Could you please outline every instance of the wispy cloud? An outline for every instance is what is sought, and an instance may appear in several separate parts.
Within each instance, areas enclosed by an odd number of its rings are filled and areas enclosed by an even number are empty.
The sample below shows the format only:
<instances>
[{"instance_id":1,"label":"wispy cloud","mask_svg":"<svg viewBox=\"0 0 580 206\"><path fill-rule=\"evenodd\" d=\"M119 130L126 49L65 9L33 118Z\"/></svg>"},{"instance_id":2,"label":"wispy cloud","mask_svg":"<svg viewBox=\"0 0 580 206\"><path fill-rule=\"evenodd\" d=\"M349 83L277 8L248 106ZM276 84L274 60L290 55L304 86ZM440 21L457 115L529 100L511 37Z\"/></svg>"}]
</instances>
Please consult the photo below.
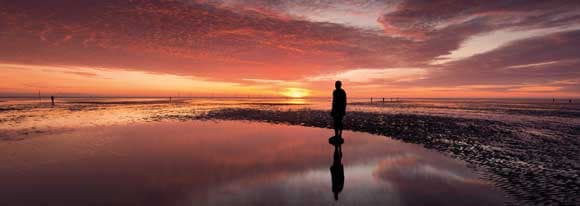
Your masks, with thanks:
<instances>
[{"instance_id":1,"label":"wispy cloud","mask_svg":"<svg viewBox=\"0 0 580 206\"><path fill-rule=\"evenodd\" d=\"M357 69L340 72L331 74L327 74L309 77L306 78L306 80L311 81L331 81L340 80L354 82L366 82L379 81L396 82L406 82L413 81L421 79L425 77L427 73L425 69L417 68L388 68L384 69Z\"/></svg>"},{"instance_id":2,"label":"wispy cloud","mask_svg":"<svg viewBox=\"0 0 580 206\"><path fill-rule=\"evenodd\" d=\"M516 65L505 67L511 69L529 68L542 67L544 66L551 65L559 63L559 61L549 61L547 62L543 62L527 64L520 65Z\"/></svg>"},{"instance_id":3,"label":"wispy cloud","mask_svg":"<svg viewBox=\"0 0 580 206\"><path fill-rule=\"evenodd\" d=\"M39 4L36 0L4 1L0 9L1 38L0 63L40 66L60 65L71 69L57 72L59 78L107 80L114 85L119 76L134 72L160 77L164 75L198 81L217 83L271 94L278 93L286 87L311 89L312 94L324 94L333 81L339 79L348 82L357 93L404 91L420 96L429 95L456 95L463 91L471 95L497 95L501 91L507 95L524 93L513 87L501 87L496 85L535 85L562 86L561 90L544 89L546 95L561 94L580 95L580 88L571 84L552 85L553 82L562 82L580 77L578 50L577 46L580 42L580 1L511 1L497 0L475 1L450 0L442 1L401 0L391 1L365 1L331 0L309 1L280 0L274 1L240 0L143 0L127 1L105 0L88 3L84 1L53 0L48 4ZM14 79L10 89L33 81L36 77L28 67L18 73L25 76L9 76L5 79ZM155 87L163 87L164 82L156 81L144 86L152 92L158 92ZM113 72L108 76L101 71L78 70L74 68L105 68ZM53 81L46 83L61 88L65 87L62 82ZM218 86L215 92L231 92L225 87ZM101 90L99 86L87 85L84 89ZM444 90L458 93L435 93ZM9 87L3 82L0 86Z\"/></svg>"},{"instance_id":4,"label":"wispy cloud","mask_svg":"<svg viewBox=\"0 0 580 206\"><path fill-rule=\"evenodd\" d=\"M474 56L478 54L483 54L509 44L516 41L526 39L547 35L560 32L572 31L580 29L580 24L577 25L561 27L534 29L521 29L515 30L513 29L499 30L473 36L462 42L459 48L450 52L449 54L443 55L436 57L432 64L441 64L456 61Z\"/></svg>"},{"instance_id":5,"label":"wispy cloud","mask_svg":"<svg viewBox=\"0 0 580 206\"><path fill-rule=\"evenodd\" d=\"M282 86L297 86L303 84L300 82L294 81L280 80L264 79L260 79L244 78L246 79L242 79L242 80L255 83L264 84L270 84Z\"/></svg>"},{"instance_id":6,"label":"wispy cloud","mask_svg":"<svg viewBox=\"0 0 580 206\"><path fill-rule=\"evenodd\" d=\"M530 85L528 86L524 86L517 88L511 89L508 91L519 92L552 92L559 91L563 88L562 87L556 86L546 86L534 85Z\"/></svg>"}]
</instances>

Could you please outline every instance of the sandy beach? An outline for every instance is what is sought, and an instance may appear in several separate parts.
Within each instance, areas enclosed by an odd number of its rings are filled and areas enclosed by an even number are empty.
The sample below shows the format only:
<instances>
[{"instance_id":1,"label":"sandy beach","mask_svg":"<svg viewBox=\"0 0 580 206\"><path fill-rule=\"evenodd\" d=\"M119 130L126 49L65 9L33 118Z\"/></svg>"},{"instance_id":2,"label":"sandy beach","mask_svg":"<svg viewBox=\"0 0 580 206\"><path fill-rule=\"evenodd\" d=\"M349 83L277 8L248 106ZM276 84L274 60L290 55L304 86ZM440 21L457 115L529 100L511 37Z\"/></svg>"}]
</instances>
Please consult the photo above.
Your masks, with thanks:
<instances>
[{"instance_id":1,"label":"sandy beach","mask_svg":"<svg viewBox=\"0 0 580 206\"><path fill-rule=\"evenodd\" d=\"M390 148L402 141L441 154L442 159L448 158L463 162L466 172L471 173L473 180L485 182L502 193L495 200L514 205L572 205L580 201L577 195L580 191L579 161L580 143L577 105L554 105L542 103L463 101L434 101L416 100L412 101L385 104L353 103L345 119L345 130L374 134L377 139L389 140L384 143L377 143L372 147ZM17 165L35 166L37 160L27 160L31 164L20 164L18 156L27 156L24 147L19 151L9 149L14 145L51 141L53 145L59 145L59 141L68 142L68 136L88 136L77 145L105 145L108 137L129 138L137 142L150 140L147 134L137 133L140 129L154 128L158 131L170 131L178 128L185 136L180 138L196 138L205 133L186 125L208 125L234 120L239 128L251 127L260 131L264 128L296 125L284 131L300 131L304 128L313 127L322 128L316 138L321 147L327 148L327 158L331 157L331 150L326 140L332 135L327 100L312 100L288 102L284 100L243 100L179 99L169 103L159 99L147 100L108 100L62 101L54 107L45 104L4 102L0 109L1 135L3 151L11 153L3 156L13 157L12 162ZM347 133L345 147L359 147L348 142L356 140L359 133ZM7 164L6 169L18 169L24 167ZM84 140L105 142L84 144ZM257 133L253 135L241 135L245 138L253 138ZM236 134L224 134L219 136L236 136ZM257 128L253 122L261 122ZM365 159L365 155L361 153L360 158ZM373 159L371 154L366 160ZM394 204L393 199L386 201ZM409 171L399 168L404 173ZM247 144L242 140L241 146ZM426 198L432 202L437 200ZM281 126L268 126L274 124Z\"/></svg>"},{"instance_id":2,"label":"sandy beach","mask_svg":"<svg viewBox=\"0 0 580 206\"><path fill-rule=\"evenodd\" d=\"M386 136L412 143L420 144L427 148L434 149L467 162L475 169L483 172L486 177L515 198L515 204L573 204L579 202L580 184L580 138L580 127L575 125L547 124L540 126L537 133L520 124L490 120L444 117L438 116L400 114L381 114L365 112L351 112L345 120L346 129L364 132ZM217 111L213 111L199 118L208 119L247 120L327 128L331 127L327 111L308 110L288 111L272 111L249 109L226 109ZM540 132L548 130L556 136L548 136Z\"/></svg>"},{"instance_id":3,"label":"sandy beach","mask_svg":"<svg viewBox=\"0 0 580 206\"><path fill-rule=\"evenodd\" d=\"M181 206L190 205L372 205L419 206L442 205L472 206L483 205L580 206L580 0L495 0L477 1L455 0L434 1L416 0L125 0L77 1L73 0L0 0L0 202L0 206L43 205Z\"/></svg>"}]
</instances>

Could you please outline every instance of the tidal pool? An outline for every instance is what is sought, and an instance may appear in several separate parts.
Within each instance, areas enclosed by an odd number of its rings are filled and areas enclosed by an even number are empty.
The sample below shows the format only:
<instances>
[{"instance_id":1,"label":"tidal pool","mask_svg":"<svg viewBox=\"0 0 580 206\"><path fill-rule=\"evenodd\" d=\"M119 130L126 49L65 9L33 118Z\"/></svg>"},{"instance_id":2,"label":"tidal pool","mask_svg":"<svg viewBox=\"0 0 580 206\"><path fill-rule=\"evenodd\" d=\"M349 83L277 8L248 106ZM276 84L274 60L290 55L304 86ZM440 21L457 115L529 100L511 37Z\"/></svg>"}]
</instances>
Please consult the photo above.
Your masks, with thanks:
<instances>
[{"instance_id":1,"label":"tidal pool","mask_svg":"<svg viewBox=\"0 0 580 206\"><path fill-rule=\"evenodd\" d=\"M188 121L184 122L156 122L86 128L59 134L44 134L18 141L0 141L0 205L235 205L501 205L504 201L504 195L487 182L482 180L461 162L415 145L369 134L344 131L344 143L339 150L328 142L333 130L240 121Z\"/></svg>"}]
</instances>

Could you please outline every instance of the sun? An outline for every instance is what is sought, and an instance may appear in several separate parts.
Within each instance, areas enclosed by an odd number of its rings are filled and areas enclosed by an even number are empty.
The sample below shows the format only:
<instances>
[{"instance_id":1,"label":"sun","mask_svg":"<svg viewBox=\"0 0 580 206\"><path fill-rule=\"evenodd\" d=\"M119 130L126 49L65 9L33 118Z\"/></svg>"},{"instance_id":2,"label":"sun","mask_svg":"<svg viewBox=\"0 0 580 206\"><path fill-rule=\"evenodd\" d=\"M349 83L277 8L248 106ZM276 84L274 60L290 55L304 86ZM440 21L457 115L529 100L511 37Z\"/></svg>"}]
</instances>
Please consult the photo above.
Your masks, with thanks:
<instances>
[{"instance_id":1,"label":"sun","mask_svg":"<svg viewBox=\"0 0 580 206\"><path fill-rule=\"evenodd\" d=\"M310 93L310 91L306 89L298 88L287 88L286 91L280 93L283 95L287 97L296 98L302 98L308 96Z\"/></svg>"}]
</instances>

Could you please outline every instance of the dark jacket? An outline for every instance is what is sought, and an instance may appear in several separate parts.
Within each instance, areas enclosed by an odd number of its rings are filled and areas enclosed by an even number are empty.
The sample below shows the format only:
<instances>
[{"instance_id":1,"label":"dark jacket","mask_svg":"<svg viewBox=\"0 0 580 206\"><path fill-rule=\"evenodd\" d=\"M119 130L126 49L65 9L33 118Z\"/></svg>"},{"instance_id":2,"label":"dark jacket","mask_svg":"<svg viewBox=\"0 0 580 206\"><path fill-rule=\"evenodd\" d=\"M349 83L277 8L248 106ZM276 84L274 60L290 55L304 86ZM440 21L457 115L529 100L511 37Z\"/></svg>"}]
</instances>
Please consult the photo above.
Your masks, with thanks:
<instances>
[{"instance_id":1,"label":"dark jacket","mask_svg":"<svg viewBox=\"0 0 580 206\"><path fill-rule=\"evenodd\" d=\"M346 93L343 89L335 89L333 92L332 110L331 113L332 116L344 116L346 111L347 100Z\"/></svg>"}]
</instances>

